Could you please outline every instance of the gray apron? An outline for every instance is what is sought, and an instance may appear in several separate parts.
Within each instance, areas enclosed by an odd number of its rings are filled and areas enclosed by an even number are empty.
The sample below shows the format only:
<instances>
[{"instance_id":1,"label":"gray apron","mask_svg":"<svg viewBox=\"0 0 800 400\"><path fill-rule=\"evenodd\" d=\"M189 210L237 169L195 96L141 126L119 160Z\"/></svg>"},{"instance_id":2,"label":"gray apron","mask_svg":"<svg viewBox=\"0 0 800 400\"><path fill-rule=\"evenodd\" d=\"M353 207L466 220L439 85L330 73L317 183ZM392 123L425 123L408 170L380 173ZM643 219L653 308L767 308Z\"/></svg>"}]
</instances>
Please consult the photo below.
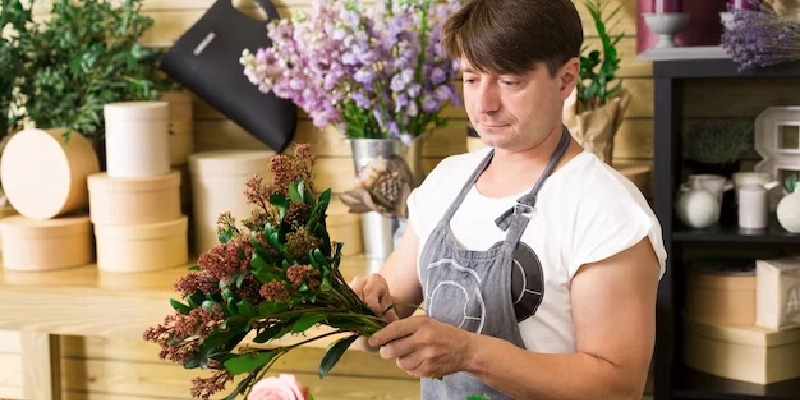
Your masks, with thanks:
<instances>
[{"instance_id":1,"label":"gray apron","mask_svg":"<svg viewBox=\"0 0 800 400\"><path fill-rule=\"evenodd\" d=\"M494 150L487 155L472 174L430 235L423 248L419 263L426 313L432 318L472 332L504 339L521 348L525 348L518 326L519 322L533 315L541 302L544 288L541 265L535 253L520 240L534 209L536 197L541 187L569 146L571 137L566 127L562 127L561 139L546 168L530 192L518 199L517 204L497 218L496 223L506 234L506 238L486 251L473 251L460 248L450 228L450 221L466 196L492 159ZM511 399L508 396L486 385L471 374L463 371L443 377L442 381L423 377L421 381L422 400L464 400L467 396L486 394L493 400Z\"/></svg>"}]
</instances>

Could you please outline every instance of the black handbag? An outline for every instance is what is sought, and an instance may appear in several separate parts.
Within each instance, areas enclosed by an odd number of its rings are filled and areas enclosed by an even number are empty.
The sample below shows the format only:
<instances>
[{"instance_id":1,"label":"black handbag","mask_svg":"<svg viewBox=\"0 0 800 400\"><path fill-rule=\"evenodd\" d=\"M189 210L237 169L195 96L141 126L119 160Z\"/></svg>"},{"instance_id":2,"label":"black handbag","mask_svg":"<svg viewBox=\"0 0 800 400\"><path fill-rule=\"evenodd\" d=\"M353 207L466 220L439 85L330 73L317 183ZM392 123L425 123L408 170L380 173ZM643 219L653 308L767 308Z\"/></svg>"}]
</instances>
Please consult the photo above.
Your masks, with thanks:
<instances>
[{"instance_id":1,"label":"black handbag","mask_svg":"<svg viewBox=\"0 0 800 400\"><path fill-rule=\"evenodd\" d=\"M229 0L217 0L189 30L182 35L166 53L161 64L161 69L170 77L198 96L219 112L276 152L283 152L296 133L297 108L291 100L281 99L273 93L262 93L245 76L239 60L245 47L255 54L257 49L271 46L266 27L267 22L278 19L280 14L270 0L256 0L268 17L266 22L251 18L238 11Z\"/></svg>"}]
</instances>

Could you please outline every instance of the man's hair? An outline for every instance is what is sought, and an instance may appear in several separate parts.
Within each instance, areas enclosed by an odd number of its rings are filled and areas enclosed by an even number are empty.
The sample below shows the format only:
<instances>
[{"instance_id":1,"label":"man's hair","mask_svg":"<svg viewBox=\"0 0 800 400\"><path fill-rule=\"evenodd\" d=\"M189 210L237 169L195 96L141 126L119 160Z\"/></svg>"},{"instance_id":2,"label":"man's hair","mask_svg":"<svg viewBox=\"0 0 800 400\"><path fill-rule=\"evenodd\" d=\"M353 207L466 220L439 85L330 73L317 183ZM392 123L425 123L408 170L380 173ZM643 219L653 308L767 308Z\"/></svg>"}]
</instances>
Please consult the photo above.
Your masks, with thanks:
<instances>
[{"instance_id":1,"label":"man's hair","mask_svg":"<svg viewBox=\"0 0 800 400\"><path fill-rule=\"evenodd\" d=\"M583 41L583 29L579 14L571 0L465 0L459 10L448 18L443 27L443 44L446 50L452 57L466 59L477 71L498 73L521 74L529 72L539 63L544 63L547 67L551 77L571 58L580 56L580 52Z\"/></svg>"}]
</instances>

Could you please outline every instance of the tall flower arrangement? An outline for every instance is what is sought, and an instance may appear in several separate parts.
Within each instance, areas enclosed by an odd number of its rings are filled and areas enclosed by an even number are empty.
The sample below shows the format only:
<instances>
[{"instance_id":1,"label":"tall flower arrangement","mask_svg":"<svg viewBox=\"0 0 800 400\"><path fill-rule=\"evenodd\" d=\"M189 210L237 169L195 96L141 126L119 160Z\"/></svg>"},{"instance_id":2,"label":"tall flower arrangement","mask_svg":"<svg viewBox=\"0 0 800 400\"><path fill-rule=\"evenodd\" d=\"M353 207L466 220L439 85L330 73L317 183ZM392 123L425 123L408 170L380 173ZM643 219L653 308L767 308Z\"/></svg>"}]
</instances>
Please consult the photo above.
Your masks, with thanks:
<instances>
[{"instance_id":1,"label":"tall flower arrangement","mask_svg":"<svg viewBox=\"0 0 800 400\"><path fill-rule=\"evenodd\" d=\"M333 125L348 139L399 139L407 144L432 129L447 124L441 112L449 105L460 106L460 97L454 84L459 60L449 58L441 42L442 28L445 18L460 7L460 0L448 0L444 3L433 0L388 0L367 6L356 0L313 0L310 11L297 13L288 19L280 19L269 24L267 30L273 46L255 50L245 49L240 61L249 80L263 92L273 92L279 97L291 100L309 115L314 125L321 128Z\"/></svg>"}]
</instances>

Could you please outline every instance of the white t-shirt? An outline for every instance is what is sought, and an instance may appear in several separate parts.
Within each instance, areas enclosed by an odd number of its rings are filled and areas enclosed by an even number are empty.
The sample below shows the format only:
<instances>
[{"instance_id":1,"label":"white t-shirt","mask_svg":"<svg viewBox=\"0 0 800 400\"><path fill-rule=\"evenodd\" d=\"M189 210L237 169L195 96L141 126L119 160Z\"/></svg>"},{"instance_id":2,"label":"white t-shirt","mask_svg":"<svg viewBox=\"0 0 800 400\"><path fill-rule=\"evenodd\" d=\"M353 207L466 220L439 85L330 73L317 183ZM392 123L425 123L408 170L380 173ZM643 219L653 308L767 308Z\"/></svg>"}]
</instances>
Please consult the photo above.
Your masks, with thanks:
<instances>
[{"instance_id":1,"label":"white t-shirt","mask_svg":"<svg viewBox=\"0 0 800 400\"><path fill-rule=\"evenodd\" d=\"M625 177L589 152L583 152L554 172L544 183L538 195L534 213L521 239L536 253L543 268L544 288L542 301L535 314L519 323L520 332L527 349L539 352L552 353L575 352L575 344L569 291L571 279L582 265L602 260L634 245L647 235L652 243L660 265L662 277L665 269L666 253L663 243L660 224L639 189ZM472 173L490 150L485 148L474 152L447 157L441 161L420 186L413 191L408 200L409 220L419 237L419 249L420 255L429 236ZM495 219L531 189L506 198L489 198L480 194L473 186L450 222L452 231L460 246L470 250L486 250L507 236L495 224Z\"/></svg>"}]
</instances>

